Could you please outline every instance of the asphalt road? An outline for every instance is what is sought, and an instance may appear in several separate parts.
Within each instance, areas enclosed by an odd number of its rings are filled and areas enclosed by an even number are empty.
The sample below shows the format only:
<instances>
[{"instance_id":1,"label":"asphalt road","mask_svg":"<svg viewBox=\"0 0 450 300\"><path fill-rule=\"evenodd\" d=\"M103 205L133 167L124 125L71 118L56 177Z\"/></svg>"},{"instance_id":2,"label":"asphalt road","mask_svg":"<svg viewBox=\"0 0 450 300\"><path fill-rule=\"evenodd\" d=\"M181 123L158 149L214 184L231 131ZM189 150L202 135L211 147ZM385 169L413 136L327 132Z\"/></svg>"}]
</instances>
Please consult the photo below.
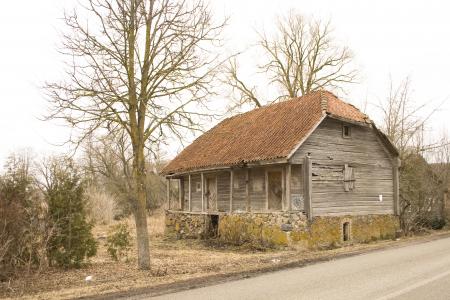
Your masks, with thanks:
<instances>
[{"instance_id":1,"label":"asphalt road","mask_svg":"<svg viewBox=\"0 0 450 300\"><path fill-rule=\"evenodd\" d=\"M344 258L299 268L280 271L242 280L227 282L222 284L160 296L152 299L181 299L185 300L218 299L321 299L404 299L412 300L417 299L433 300L438 299L450 299L450 237L439 240Z\"/></svg>"}]
</instances>

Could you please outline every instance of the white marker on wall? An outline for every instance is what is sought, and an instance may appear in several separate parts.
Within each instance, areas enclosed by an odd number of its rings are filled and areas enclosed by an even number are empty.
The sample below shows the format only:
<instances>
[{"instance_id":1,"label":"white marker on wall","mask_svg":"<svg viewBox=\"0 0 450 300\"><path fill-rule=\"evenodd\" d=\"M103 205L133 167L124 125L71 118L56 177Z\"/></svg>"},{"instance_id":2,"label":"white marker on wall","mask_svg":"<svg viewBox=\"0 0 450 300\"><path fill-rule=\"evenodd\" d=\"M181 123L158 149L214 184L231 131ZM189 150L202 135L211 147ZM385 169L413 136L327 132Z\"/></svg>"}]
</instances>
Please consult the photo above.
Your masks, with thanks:
<instances>
[{"instance_id":1,"label":"white marker on wall","mask_svg":"<svg viewBox=\"0 0 450 300\"><path fill-rule=\"evenodd\" d=\"M382 202L383 200L383 196L381 193L379 196L379 201Z\"/></svg>"}]
</instances>

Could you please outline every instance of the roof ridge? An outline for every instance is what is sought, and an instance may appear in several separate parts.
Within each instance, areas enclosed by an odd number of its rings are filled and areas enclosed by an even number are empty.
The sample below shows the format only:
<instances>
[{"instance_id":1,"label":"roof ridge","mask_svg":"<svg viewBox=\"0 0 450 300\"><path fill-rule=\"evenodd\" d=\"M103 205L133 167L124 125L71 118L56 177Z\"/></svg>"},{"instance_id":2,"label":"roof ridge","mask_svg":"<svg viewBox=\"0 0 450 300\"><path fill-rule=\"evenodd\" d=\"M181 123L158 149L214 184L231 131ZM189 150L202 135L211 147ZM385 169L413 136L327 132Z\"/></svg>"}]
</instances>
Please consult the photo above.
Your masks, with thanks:
<instances>
[{"instance_id":1,"label":"roof ridge","mask_svg":"<svg viewBox=\"0 0 450 300\"><path fill-rule=\"evenodd\" d=\"M320 102L322 110L322 111L327 112L328 110L328 100L326 96L324 96L324 90L322 88L319 90L320 96Z\"/></svg>"}]
</instances>

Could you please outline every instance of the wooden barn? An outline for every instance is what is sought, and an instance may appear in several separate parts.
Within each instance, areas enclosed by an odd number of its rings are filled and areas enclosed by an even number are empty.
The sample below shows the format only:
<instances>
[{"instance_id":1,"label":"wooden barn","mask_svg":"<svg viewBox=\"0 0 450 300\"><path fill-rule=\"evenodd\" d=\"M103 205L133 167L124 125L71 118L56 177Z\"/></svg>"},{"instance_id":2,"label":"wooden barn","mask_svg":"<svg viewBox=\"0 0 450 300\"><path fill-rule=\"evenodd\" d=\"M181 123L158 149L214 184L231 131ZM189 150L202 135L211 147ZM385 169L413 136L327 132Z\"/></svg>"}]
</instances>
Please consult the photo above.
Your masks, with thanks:
<instances>
[{"instance_id":1,"label":"wooden barn","mask_svg":"<svg viewBox=\"0 0 450 300\"><path fill-rule=\"evenodd\" d=\"M386 137L364 113L327 91L318 91L305 96L255 109L226 119L194 141L163 169L169 185L176 186L179 193L175 197L168 192L168 207L166 218L168 233L175 233L180 237L216 235L225 240L240 243L255 239L268 244L288 244L297 241L312 245L344 242L350 240L361 241L392 236L398 228L396 216L399 210L398 152Z\"/></svg>"}]
</instances>

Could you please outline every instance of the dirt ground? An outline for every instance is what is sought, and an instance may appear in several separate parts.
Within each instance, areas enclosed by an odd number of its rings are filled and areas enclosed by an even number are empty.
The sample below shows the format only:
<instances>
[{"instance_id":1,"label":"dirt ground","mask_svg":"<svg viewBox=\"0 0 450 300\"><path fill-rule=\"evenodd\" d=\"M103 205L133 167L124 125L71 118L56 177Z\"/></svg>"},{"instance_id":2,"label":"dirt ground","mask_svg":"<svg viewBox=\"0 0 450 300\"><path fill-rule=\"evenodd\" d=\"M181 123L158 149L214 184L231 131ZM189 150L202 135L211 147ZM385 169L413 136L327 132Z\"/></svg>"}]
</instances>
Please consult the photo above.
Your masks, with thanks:
<instances>
[{"instance_id":1,"label":"dirt ground","mask_svg":"<svg viewBox=\"0 0 450 300\"><path fill-rule=\"evenodd\" d=\"M376 243L353 245L330 250L312 251L291 248L275 250L257 250L246 247L226 247L217 243L198 240L170 240L165 238L163 234L164 226L164 216L160 214L149 218L149 229L151 233L151 247L152 271L138 271L135 252L131 253L128 261L115 262L107 255L105 243L108 230L110 225L100 225L95 227L94 233L99 242L98 255L92 259L89 264L79 269L64 270L56 268L52 268L33 275L20 275L8 282L0 284L0 298L47 299L64 299L122 292L143 288L149 288L197 278L200 282L205 277L216 276L275 269L295 264L312 262L318 260L326 260L347 253L353 253L398 245L400 241L381 241ZM442 231L431 233L431 237L449 233ZM405 240L423 239L425 237L413 237ZM92 280L88 282L84 279L88 276L92 276ZM131 226L133 221L127 220Z\"/></svg>"}]
</instances>

